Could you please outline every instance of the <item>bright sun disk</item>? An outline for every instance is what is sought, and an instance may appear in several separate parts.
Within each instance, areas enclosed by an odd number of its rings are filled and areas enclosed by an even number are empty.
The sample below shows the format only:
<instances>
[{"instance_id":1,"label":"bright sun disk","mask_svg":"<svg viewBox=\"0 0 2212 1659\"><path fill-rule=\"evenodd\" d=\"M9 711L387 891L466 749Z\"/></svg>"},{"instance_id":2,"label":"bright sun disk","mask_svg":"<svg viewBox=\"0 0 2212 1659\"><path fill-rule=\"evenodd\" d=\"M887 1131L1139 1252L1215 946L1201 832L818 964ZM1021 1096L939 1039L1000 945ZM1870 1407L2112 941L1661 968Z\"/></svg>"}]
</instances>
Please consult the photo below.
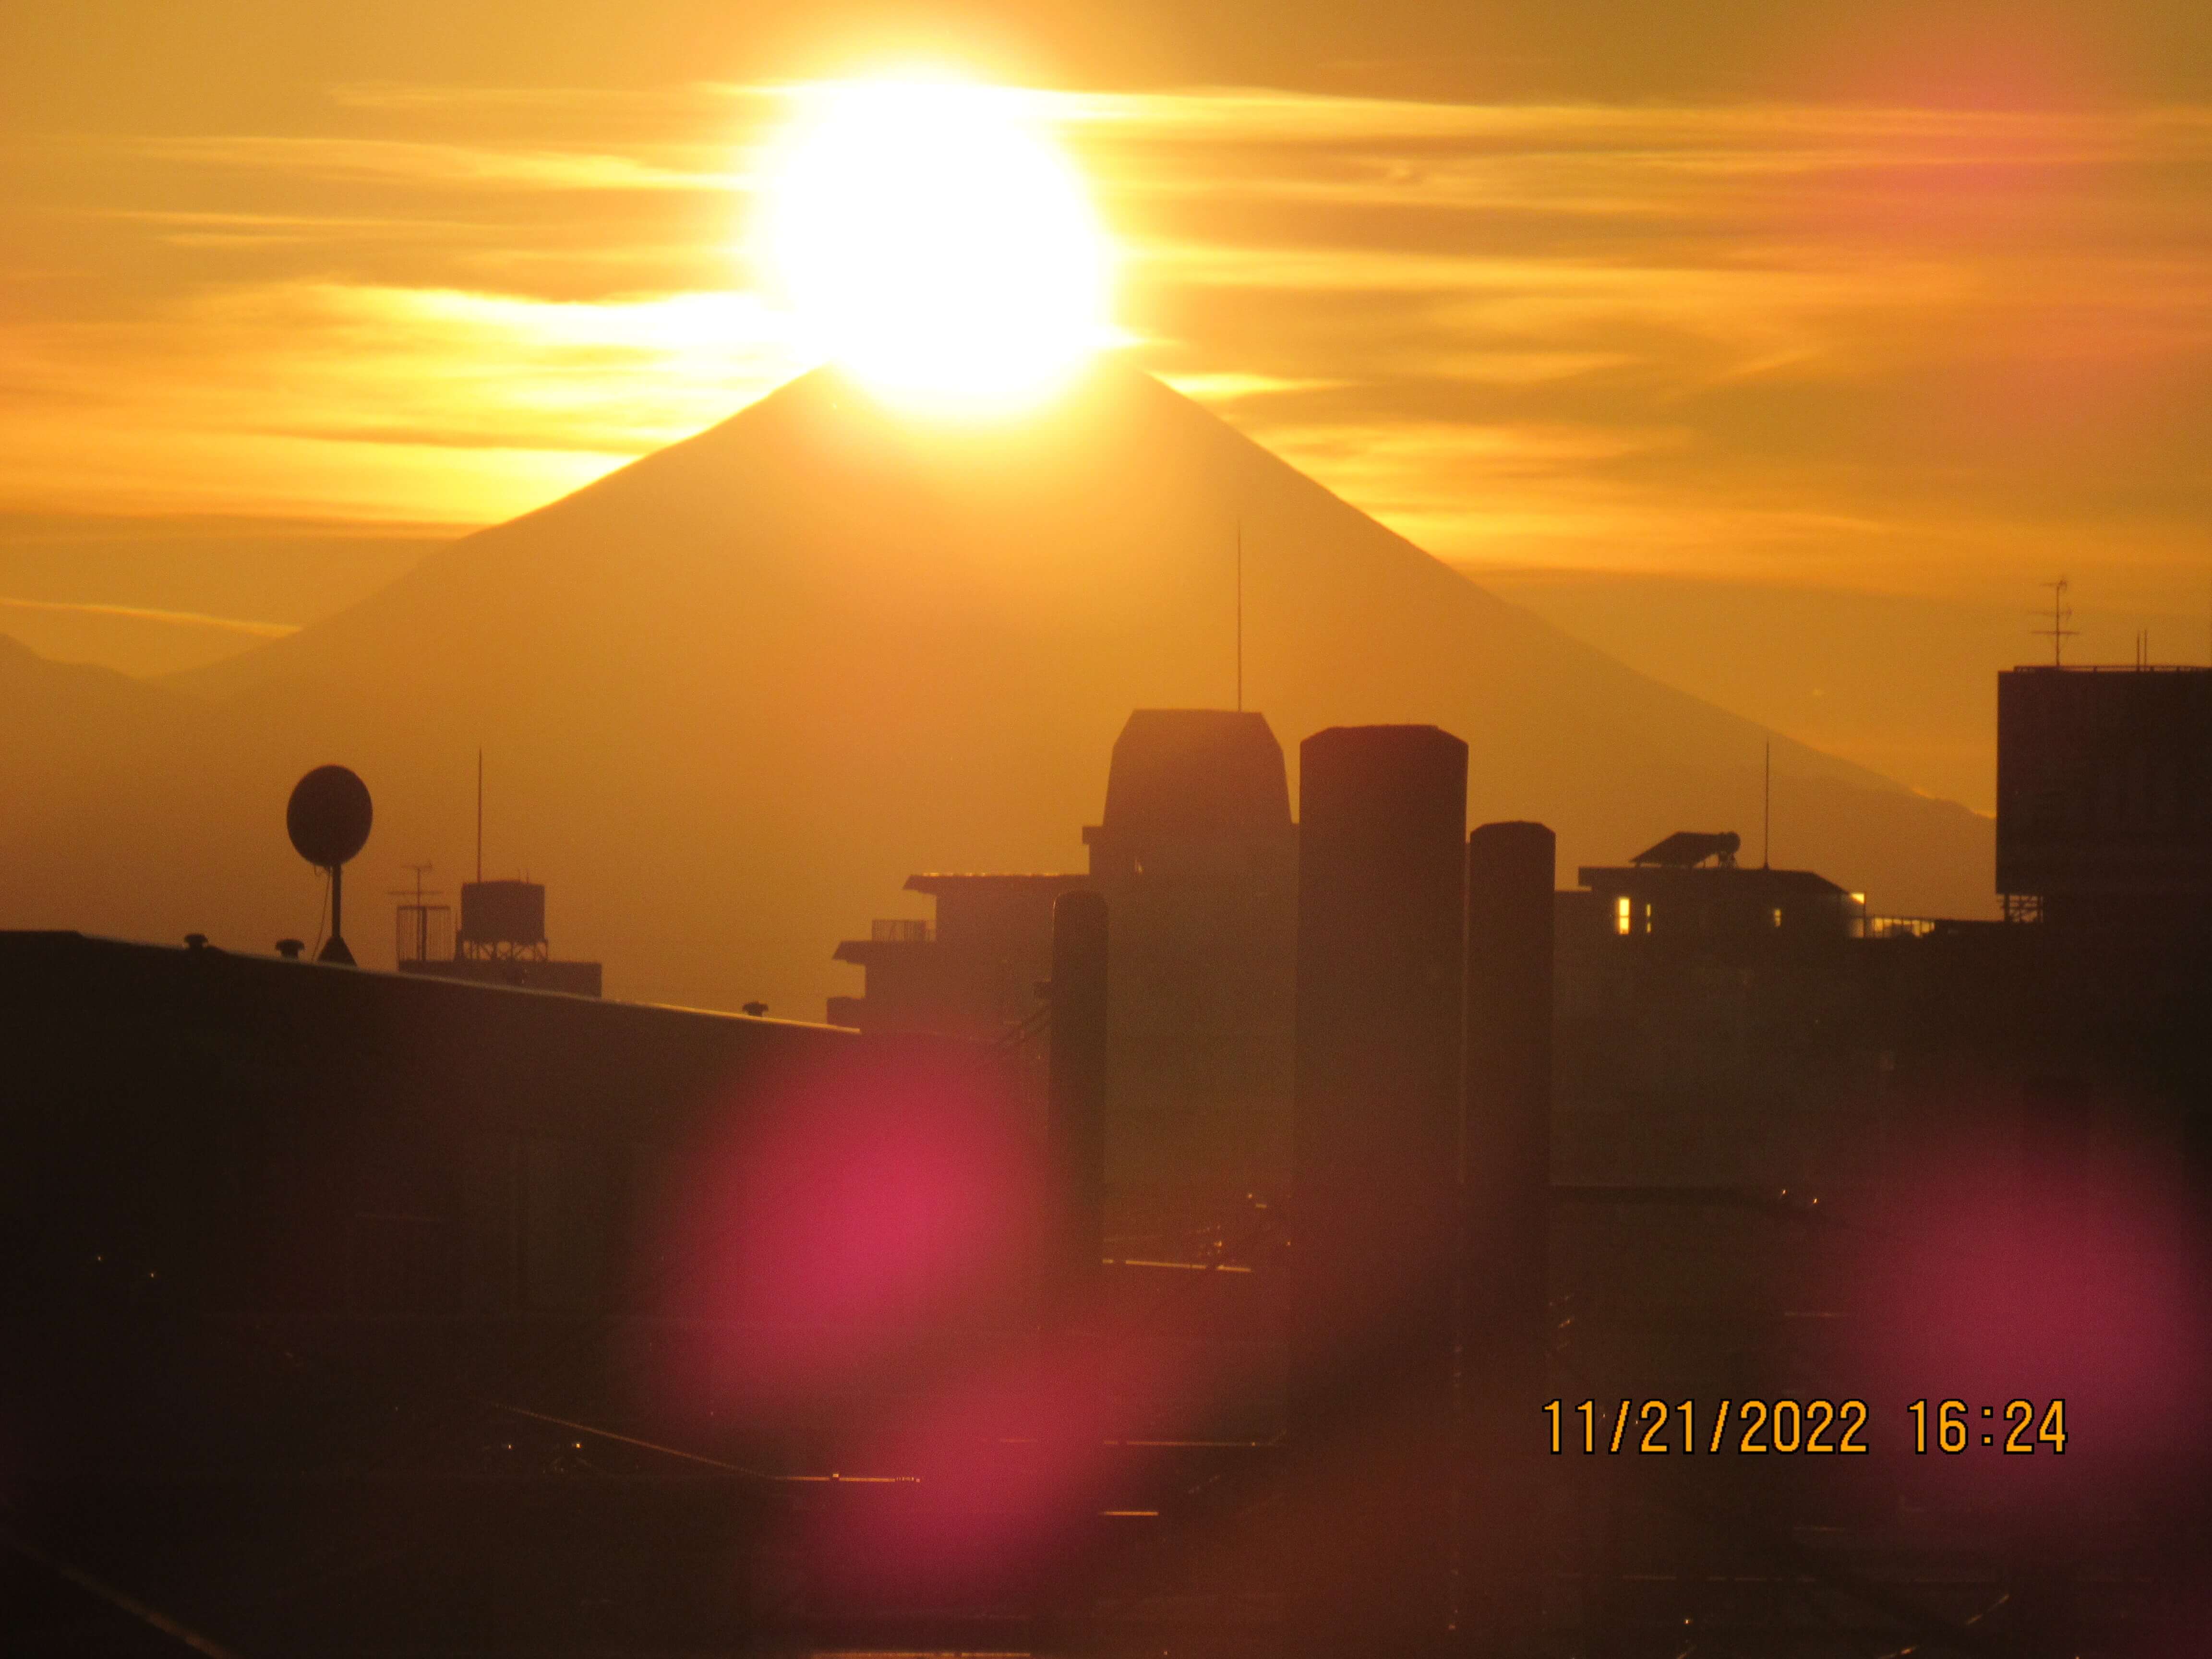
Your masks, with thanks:
<instances>
[{"instance_id":1,"label":"bright sun disk","mask_svg":"<svg viewBox=\"0 0 2212 1659\"><path fill-rule=\"evenodd\" d=\"M836 361L882 393L939 409L1005 409L1048 392L1109 339L1109 251L1079 174L1031 113L1033 100L1015 91L951 81L891 80L836 83L808 89L773 162L762 230L767 261L811 350Z\"/></svg>"}]
</instances>

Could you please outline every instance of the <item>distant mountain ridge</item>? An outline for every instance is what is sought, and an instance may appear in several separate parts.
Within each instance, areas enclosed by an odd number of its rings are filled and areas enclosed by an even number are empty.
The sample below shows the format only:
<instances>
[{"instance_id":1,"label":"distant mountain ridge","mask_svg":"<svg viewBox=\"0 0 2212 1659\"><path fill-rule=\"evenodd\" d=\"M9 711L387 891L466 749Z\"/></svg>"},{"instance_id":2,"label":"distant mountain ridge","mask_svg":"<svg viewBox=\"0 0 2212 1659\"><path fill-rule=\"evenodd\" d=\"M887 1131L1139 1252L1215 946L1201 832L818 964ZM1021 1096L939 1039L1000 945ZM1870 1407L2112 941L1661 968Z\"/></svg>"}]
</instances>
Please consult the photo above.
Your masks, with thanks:
<instances>
[{"instance_id":1,"label":"distant mountain ridge","mask_svg":"<svg viewBox=\"0 0 2212 1659\"><path fill-rule=\"evenodd\" d=\"M612 994L729 1006L756 997L802 1018L848 981L827 955L918 869L1080 868L1079 825L1097 819L1111 741L1132 708L1226 706L1235 691L1236 534L1244 535L1245 705L1266 713L1295 768L1297 741L1328 724L1431 720L1470 741L1473 817L1539 817L1560 830L1563 865L1616 860L1674 829L1739 829L1755 851L1763 730L1636 673L1480 589L1156 380L1110 362L1048 410L993 428L935 426L893 413L825 369L542 509L453 543L360 604L288 637L132 694L82 744L52 726L70 699L9 698L21 738L0 763L0 921L172 937L188 927L247 949L310 925L316 885L283 842L283 793L307 765L343 759L371 782L379 823L349 891L349 936L365 963L389 962L389 912L366 901L423 858L447 879L471 863L477 747L489 756L488 873L529 872L550 884L550 929L562 953L603 957ZM1773 738L1776 811L1790 854L1897 912L1983 913L1989 908L1991 829L1985 819L1783 738ZM48 669L0 659L0 688Z\"/></svg>"}]
</instances>

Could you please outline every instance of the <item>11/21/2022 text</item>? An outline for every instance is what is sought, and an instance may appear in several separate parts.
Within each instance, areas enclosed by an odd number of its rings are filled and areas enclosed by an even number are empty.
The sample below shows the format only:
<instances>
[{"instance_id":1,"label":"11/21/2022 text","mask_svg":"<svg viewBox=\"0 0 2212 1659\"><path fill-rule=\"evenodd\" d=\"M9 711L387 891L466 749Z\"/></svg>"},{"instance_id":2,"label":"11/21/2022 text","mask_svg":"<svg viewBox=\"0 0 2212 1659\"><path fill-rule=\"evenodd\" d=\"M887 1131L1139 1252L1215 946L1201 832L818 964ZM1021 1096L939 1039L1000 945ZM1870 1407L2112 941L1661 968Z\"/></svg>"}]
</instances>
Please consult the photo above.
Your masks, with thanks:
<instances>
[{"instance_id":1,"label":"11/21/2022 text","mask_svg":"<svg viewBox=\"0 0 2212 1659\"><path fill-rule=\"evenodd\" d=\"M1556 1399L1544 1404L1550 1453L1620 1454L1865 1455L1874 1449L1867 1439L1870 1410L1865 1400L1723 1400L1714 1402L1620 1400L1610 1412L1592 1399L1574 1404ZM1911 1420L1914 1453L1954 1455L1981 1447L2009 1455L2063 1455L2067 1436L2063 1398L2040 1403L2022 1397L1976 1408L1962 1399L1911 1401L1905 1410Z\"/></svg>"}]
</instances>

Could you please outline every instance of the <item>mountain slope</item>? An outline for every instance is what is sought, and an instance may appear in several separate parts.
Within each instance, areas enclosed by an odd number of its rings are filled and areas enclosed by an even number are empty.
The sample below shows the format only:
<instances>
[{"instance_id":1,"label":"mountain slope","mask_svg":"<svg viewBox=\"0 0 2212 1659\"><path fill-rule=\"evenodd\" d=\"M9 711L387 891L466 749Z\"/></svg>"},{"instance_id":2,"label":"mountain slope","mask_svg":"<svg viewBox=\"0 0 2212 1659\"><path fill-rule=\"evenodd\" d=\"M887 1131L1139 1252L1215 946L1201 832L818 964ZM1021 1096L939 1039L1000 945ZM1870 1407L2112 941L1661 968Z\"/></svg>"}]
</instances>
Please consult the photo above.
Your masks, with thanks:
<instances>
[{"instance_id":1,"label":"mountain slope","mask_svg":"<svg viewBox=\"0 0 2212 1659\"><path fill-rule=\"evenodd\" d=\"M476 747L488 750L490 872L528 871L551 884L551 931L563 952L604 955L617 993L731 1004L757 994L795 1014L845 981L826 956L916 868L1080 868L1078 827L1097 816L1110 741L1132 707L1224 705L1235 695L1235 536L1244 533L1245 703L1266 711L1285 746L1330 723L1430 720L1468 738L1475 817L1539 816L1561 830L1563 864L1614 860L1677 827L1757 829L1762 731L1641 677L1471 584L1152 380L1111 366L1045 414L997 429L942 429L895 416L824 371L548 507L458 542L347 612L172 684L206 712L199 765L227 787L162 829L223 884L172 893L210 932L264 948L272 924L295 933L302 874L282 847L283 793L307 764L344 758L368 779L380 806L349 933L367 961L386 960L386 913L362 903L405 863L433 858L447 876L468 863ZM1990 835L1985 821L1786 741L1776 741L1776 810L1790 854L1898 910L1985 908ZM0 873L9 921L35 882L41 911L95 883L62 841ZM150 883L161 840L141 824L147 863L123 868Z\"/></svg>"}]
</instances>

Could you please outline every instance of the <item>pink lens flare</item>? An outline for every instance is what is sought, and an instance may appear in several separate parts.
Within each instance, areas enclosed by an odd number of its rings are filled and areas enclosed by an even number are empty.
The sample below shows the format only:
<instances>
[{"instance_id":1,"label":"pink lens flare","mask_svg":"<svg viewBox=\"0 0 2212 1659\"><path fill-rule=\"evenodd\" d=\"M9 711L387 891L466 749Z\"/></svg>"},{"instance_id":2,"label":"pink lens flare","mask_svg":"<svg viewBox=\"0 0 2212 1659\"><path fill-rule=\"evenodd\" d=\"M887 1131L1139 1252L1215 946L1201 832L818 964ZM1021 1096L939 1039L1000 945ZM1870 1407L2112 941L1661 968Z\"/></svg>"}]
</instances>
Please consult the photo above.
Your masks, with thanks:
<instances>
[{"instance_id":1,"label":"pink lens flare","mask_svg":"<svg viewBox=\"0 0 2212 1659\"><path fill-rule=\"evenodd\" d=\"M871 1467L900 1470L912 1480L821 1510L807 1552L860 1601L939 1601L1034 1590L1073 1559L1140 1451L1121 1443L1139 1425L1204 1394L1205 1383L1170 1346L1133 1323L1099 1331L1052 1331L1010 1344L1002 1353L911 1403L870 1447Z\"/></svg>"},{"instance_id":2,"label":"pink lens flare","mask_svg":"<svg viewBox=\"0 0 2212 1659\"><path fill-rule=\"evenodd\" d=\"M863 1372L921 1343L1020 1318L1028 1294L1044 1189L1040 1158L1013 1106L973 1060L903 1054L820 1066L787 1079L768 1107L697 1154L662 1218L660 1304L683 1322L646 1382L681 1407L714 1413L797 1406L855 1383Z\"/></svg>"},{"instance_id":3,"label":"pink lens flare","mask_svg":"<svg viewBox=\"0 0 2212 1659\"><path fill-rule=\"evenodd\" d=\"M2183 1185L2139 1148L2090 1154L2046 1143L2032 1121L2021 1141L1965 1136L1929 1147L1914 1164L1863 1279L1863 1356L1896 1454L1911 1455L1911 1401L1925 1400L1929 1453L1912 1475L1965 1498L2063 1497L2083 1502L2148 1492L2159 1470L2183 1471L2205 1455L2206 1243ZM1936 1443L1936 1415L1944 1400L1963 1401L1966 1449L1947 1456ZM2063 1424L2063 1455L2045 1428ZM2065 1401L2061 1418L2048 1416L2052 1401Z\"/></svg>"}]
</instances>

